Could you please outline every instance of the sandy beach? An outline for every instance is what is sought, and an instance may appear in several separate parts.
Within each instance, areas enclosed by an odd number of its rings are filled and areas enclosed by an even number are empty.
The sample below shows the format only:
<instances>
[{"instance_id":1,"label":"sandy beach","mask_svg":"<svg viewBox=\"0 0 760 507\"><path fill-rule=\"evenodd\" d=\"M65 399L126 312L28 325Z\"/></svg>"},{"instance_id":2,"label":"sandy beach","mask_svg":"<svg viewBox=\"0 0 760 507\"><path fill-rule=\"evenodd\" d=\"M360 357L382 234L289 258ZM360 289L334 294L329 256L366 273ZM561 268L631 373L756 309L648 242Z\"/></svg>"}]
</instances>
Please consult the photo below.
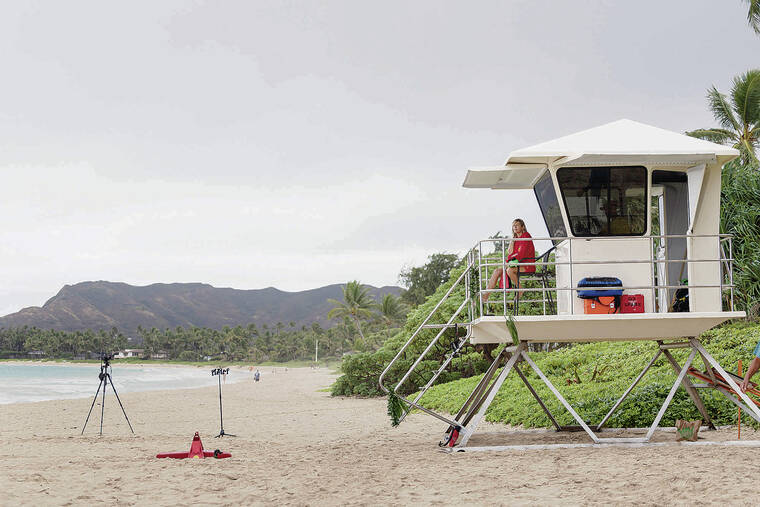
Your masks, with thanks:
<instances>
[{"instance_id":1,"label":"sandy beach","mask_svg":"<svg viewBox=\"0 0 760 507\"><path fill-rule=\"evenodd\" d=\"M254 383L246 370L233 371L234 375L247 375L244 381L224 385L224 430L238 437L213 438L219 431L218 395L216 387L125 394L121 397L136 434L131 435L114 397L108 393L103 437L98 436L99 406L83 437L79 435L92 399L0 405L0 444L5 453L0 466L0 488L3 505L79 505L97 503L113 505L171 505L193 503L230 505L271 504L525 504L529 503L618 504L754 503L755 487L752 475L758 448L668 446L639 448L571 449L445 454L435 446L444 429L440 422L421 414L414 414L398 428L390 428L384 400L331 398L323 389L335 378L327 369L263 369L262 382ZM231 459L177 460L154 458L158 452L187 450L194 432L199 430L206 449L232 452ZM548 442L557 437L551 434L513 436L523 443ZM708 433L710 440L735 438L735 428ZM481 443L493 443L502 438L497 433L481 437ZM484 431L497 432L502 428L490 424ZM662 433L658 440L672 440L673 434ZM743 429L743 438L760 438Z\"/></svg>"}]
</instances>

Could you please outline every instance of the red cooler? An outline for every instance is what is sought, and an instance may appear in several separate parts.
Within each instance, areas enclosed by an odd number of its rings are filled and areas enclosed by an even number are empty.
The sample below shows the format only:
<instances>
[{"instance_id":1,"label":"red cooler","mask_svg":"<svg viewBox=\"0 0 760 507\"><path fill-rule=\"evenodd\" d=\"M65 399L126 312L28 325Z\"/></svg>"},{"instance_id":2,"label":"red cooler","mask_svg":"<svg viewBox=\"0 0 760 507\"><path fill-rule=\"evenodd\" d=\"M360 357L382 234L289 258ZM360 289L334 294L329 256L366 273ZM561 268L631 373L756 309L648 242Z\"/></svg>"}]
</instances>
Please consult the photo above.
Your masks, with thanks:
<instances>
[{"instance_id":1,"label":"red cooler","mask_svg":"<svg viewBox=\"0 0 760 507\"><path fill-rule=\"evenodd\" d=\"M626 295L625 294L621 296L621 313L625 313L627 314L634 313L644 313L644 296L640 294Z\"/></svg>"}]
</instances>

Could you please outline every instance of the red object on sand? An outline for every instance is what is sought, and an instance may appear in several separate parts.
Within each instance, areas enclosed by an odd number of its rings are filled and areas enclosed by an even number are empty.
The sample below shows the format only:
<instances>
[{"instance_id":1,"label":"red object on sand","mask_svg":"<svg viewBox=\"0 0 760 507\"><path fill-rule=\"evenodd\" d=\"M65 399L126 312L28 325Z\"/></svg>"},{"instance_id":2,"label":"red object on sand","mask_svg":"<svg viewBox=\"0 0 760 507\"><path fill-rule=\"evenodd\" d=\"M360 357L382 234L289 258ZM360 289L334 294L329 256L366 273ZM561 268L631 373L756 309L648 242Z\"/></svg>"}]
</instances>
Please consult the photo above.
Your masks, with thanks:
<instances>
[{"instance_id":1,"label":"red object on sand","mask_svg":"<svg viewBox=\"0 0 760 507\"><path fill-rule=\"evenodd\" d=\"M198 432L196 431L189 451L164 453L160 453L155 456L158 458L173 458L177 459L194 458L199 458L214 457L219 459L232 457L230 453L222 452L218 450L212 451L203 450L203 446Z\"/></svg>"},{"instance_id":2,"label":"red object on sand","mask_svg":"<svg viewBox=\"0 0 760 507\"><path fill-rule=\"evenodd\" d=\"M454 447L459 436L459 431L456 429L452 429L452 431L450 439L448 443L448 447Z\"/></svg>"}]
</instances>

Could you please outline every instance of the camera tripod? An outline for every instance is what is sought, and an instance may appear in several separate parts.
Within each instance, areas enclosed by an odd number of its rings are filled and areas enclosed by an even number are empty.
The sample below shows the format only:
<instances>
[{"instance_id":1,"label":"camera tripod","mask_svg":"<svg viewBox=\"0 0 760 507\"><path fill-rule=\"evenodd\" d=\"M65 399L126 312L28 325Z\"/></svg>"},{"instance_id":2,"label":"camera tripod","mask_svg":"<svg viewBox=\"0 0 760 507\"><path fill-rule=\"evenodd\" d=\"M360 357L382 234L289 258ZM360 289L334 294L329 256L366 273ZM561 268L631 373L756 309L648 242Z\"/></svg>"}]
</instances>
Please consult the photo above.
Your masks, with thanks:
<instances>
[{"instance_id":1,"label":"camera tripod","mask_svg":"<svg viewBox=\"0 0 760 507\"><path fill-rule=\"evenodd\" d=\"M105 400L107 385L110 384L127 422L132 433L134 434L134 431L121 402L112 380L111 374L109 370L111 367L110 362L113 358L113 355L107 355L103 354L101 357L101 363L99 376L100 382L89 411L81 433L83 435L95 403L102 389L101 411L100 426L100 430L99 434L102 435Z\"/></svg>"}]
</instances>

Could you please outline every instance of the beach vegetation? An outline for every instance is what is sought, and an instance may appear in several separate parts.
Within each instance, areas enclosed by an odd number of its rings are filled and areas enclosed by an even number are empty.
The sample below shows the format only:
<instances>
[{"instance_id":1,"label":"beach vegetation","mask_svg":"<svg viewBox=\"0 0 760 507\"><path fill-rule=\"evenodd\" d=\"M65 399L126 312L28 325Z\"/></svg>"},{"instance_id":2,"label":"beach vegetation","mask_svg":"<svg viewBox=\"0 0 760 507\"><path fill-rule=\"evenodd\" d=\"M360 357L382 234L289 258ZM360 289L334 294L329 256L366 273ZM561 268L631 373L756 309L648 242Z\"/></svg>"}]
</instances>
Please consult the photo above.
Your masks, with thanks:
<instances>
[{"instance_id":1,"label":"beach vegetation","mask_svg":"<svg viewBox=\"0 0 760 507\"><path fill-rule=\"evenodd\" d=\"M719 126L698 129L687 132L687 135L720 144L730 145L740 151L740 159L743 164L757 166L758 162L756 151L760 143L760 69L752 69L741 75L734 77L730 96L723 95L714 85L708 90L707 97L710 109Z\"/></svg>"},{"instance_id":2,"label":"beach vegetation","mask_svg":"<svg viewBox=\"0 0 760 507\"><path fill-rule=\"evenodd\" d=\"M386 294L377 306L381 320L386 327L387 337L390 338L391 329L398 326L405 318L407 314L407 308L400 298L390 294Z\"/></svg>"},{"instance_id":3,"label":"beach vegetation","mask_svg":"<svg viewBox=\"0 0 760 507\"><path fill-rule=\"evenodd\" d=\"M743 2L748 4L747 15L747 20L750 27L754 30L756 34L760 35L760 0L743 0Z\"/></svg>"},{"instance_id":4,"label":"beach vegetation","mask_svg":"<svg viewBox=\"0 0 760 507\"><path fill-rule=\"evenodd\" d=\"M359 334L363 341L367 342L361 327L361 320L372 317L372 310L375 305L374 301L370 295L369 290L356 280L346 282L343 288L343 301L338 301L334 299L327 299L334 306L327 314L329 319L348 317L356 324Z\"/></svg>"},{"instance_id":5,"label":"beach vegetation","mask_svg":"<svg viewBox=\"0 0 760 507\"><path fill-rule=\"evenodd\" d=\"M317 323L302 326L280 323L258 326L252 323L246 326L228 326L218 329L190 326L161 329L138 327L138 335L130 341L116 329L94 331L90 330L71 332L41 329L34 327L0 328L0 358L47 360L61 359L85 361L98 359L101 352L112 353L129 348L141 350L137 357L119 360L142 362L146 360L192 363L224 362L230 364L240 363L275 364L300 362L313 365L316 351L321 363L339 361L344 354L371 352L381 345L388 337L398 332L397 321L389 325L378 314L374 314L365 324L365 341L361 337L353 321L347 317L331 328L323 328Z\"/></svg>"},{"instance_id":6,"label":"beach vegetation","mask_svg":"<svg viewBox=\"0 0 760 507\"><path fill-rule=\"evenodd\" d=\"M25 326L18 328L0 328L0 357L21 358L54 358L59 357L87 359L99 356L101 352L110 352L126 348L128 342L126 337L114 327L108 330L101 329L96 331L89 330L70 332L55 330L44 330L34 327Z\"/></svg>"},{"instance_id":7,"label":"beach vegetation","mask_svg":"<svg viewBox=\"0 0 760 507\"><path fill-rule=\"evenodd\" d=\"M421 304L411 309L403 327L382 343L378 350L355 354L344 358L341 369L342 374L333 385L333 395L378 396L384 394L378 385L378 377L400 349L424 321L467 266L461 258L458 262L450 271L446 280ZM447 329L419 366L399 388L398 393L402 395L413 393L428 382L452 350L452 346L463 337L467 329L463 326L456 329ZM441 383L482 373L486 370L492 361L492 354L496 347L475 345L467 343L435 382ZM440 330L436 329L422 329L385 377L386 386L395 386L418 357ZM446 322L452 317L465 297L465 288L461 283L437 310L430 322ZM541 292L527 292L521 298L520 314L533 315L542 313L542 305L532 300L540 300ZM487 311L502 312L504 302L495 298L485 306ZM469 319L465 311L454 318L453 323L465 324ZM496 264L501 258L501 251L484 255ZM523 283L525 288L540 288L540 281L531 280ZM471 290L477 290L477 273L474 274L475 285Z\"/></svg>"},{"instance_id":8,"label":"beach vegetation","mask_svg":"<svg viewBox=\"0 0 760 507\"><path fill-rule=\"evenodd\" d=\"M450 271L461 261L456 254L436 253L429 256L425 265L413 267L409 266L402 268L399 277L399 281L405 289L401 295L402 301L411 306L421 305L429 296L433 294L440 285L447 281Z\"/></svg>"}]
</instances>

